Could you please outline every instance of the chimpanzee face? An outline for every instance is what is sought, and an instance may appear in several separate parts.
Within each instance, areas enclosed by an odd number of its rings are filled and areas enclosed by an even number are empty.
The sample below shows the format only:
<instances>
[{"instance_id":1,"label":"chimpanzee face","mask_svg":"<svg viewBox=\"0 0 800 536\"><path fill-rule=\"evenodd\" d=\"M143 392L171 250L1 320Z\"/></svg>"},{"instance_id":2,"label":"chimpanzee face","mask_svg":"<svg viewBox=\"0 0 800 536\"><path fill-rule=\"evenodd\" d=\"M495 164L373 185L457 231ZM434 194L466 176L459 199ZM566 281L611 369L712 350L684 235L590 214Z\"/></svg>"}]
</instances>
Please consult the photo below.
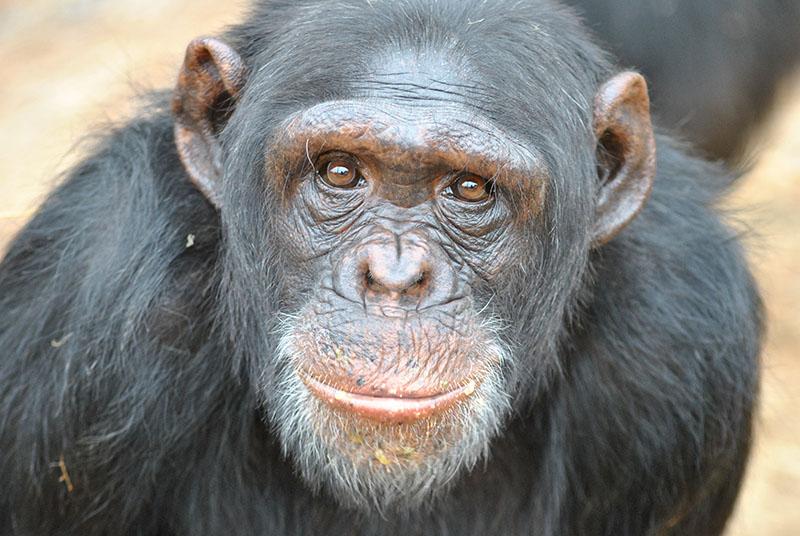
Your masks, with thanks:
<instances>
[{"instance_id":1,"label":"chimpanzee face","mask_svg":"<svg viewBox=\"0 0 800 536\"><path fill-rule=\"evenodd\" d=\"M285 189L285 216L277 232L289 266L295 267L286 289L310 288L282 330L279 358L284 364L278 383L262 391L284 441L309 480L335 483L343 495L382 505L427 499L427 491L444 486L458 471L480 459L510 407L505 369L512 366L506 344L499 334L504 320L493 315L490 306L493 282L512 267L527 221L541 212L546 173L534 156L484 120L459 121L468 114L461 103L426 100L426 90L410 91L416 97L415 106L398 105L381 96L319 104L288 117L276 146L270 147L269 180L292 178ZM381 78L386 87L428 87L438 73L409 72ZM512 205L512 190L530 200L524 211Z\"/></svg>"},{"instance_id":2,"label":"chimpanzee face","mask_svg":"<svg viewBox=\"0 0 800 536\"><path fill-rule=\"evenodd\" d=\"M445 58L404 54L375 68L368 84L354 84L347 98L321 101L287 115L266 143L262 180L274 201L270 229L273 270L280 271L278 342L274 357L257 360L255 385L268 423L278 431L283 447L311 486L323 486L342 502L383 509L416 507L485 455L517 396L521 368L535 368L534 357L518 352L516 339L502 333L515 317L508 306L536 288L547 288L557 296L569 282L540 270L544 248L537 248L552 230L546 207L554 202L553 173L534 146L505 131L470 104L470 78L456 76ZM614 235L638 211L649 190L639 180L619 185L627 167L643 158L628 145L648 115L629 114L630 126L617 121L618 111L647 98L640 76L628 74L598 94L596 124L605 158L616 156L604 172L596 228L584 233L598 244ZM184 92L177 102L179 151L194 181L222 211L220 148L211 135L217 126L202 122L209 112ZM238 92L245 74L234 52L215 40L198 44L199 67L188 61L182 79L187 88L216 84L227 98ZM538 318L560 317L559 300L536 296ZM551 329L526 324L530 340L556 338ZM648 148L652 140L648 123L638 146ZM588 159L596 149L587 145Z\"/></svg>"}]
</instances>

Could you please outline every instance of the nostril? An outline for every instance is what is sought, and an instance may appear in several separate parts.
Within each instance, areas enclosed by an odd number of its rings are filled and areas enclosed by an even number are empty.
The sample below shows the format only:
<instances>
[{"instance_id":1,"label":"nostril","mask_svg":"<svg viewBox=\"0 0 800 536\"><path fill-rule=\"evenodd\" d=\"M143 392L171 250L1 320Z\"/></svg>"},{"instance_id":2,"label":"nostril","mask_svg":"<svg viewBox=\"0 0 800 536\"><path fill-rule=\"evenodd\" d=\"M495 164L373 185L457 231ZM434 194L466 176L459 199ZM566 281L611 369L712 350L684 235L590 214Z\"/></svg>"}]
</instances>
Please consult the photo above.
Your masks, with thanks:
<instances>
[{"instance_id":1,"label":"nostril","mask_svg":"<svg viewBox=\"0 0 800 536\"><path fill-rule=\"evenodd\" d=\"M368 267L365 272L364 279L366 288L373 290L375 290L380 286L376 281L371 270Z\"/></svg>"},{"instance_id":2,"label":"nostril","mask_svg":"<svg viewBox=\"0 0 800 536\"><path fill-rule=\"evenodd\" d=\"M407 288L403 290L404 293L409 294L417 292L424 290L427 284L428 278L427 272L421 270L416 277L410 283Z\"/></svg>"}]
</instances>

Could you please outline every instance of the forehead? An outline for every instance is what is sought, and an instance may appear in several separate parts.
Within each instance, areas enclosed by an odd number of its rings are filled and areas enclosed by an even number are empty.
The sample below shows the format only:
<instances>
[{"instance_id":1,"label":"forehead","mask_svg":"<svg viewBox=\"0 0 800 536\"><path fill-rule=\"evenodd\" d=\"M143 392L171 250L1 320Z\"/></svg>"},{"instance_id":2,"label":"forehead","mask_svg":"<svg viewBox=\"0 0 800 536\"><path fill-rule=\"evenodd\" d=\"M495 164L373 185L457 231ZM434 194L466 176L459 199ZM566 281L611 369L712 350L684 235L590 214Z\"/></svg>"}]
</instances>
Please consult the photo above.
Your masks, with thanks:
<instances>
[{"instance_id":1,"label":"forehead","mask_svg":"<svg viewBox=\"0 0 800 536\"><path fill-rule=\"evenodd\" d=\"M362 76L353 83L353 91L366 97L392 96L399 99L453 102L465 102L476 88L471 78L466 62L456 60L455 55L441 50L424 49L418 50L407 49L396 51L386 51L375 54L367 64Z\"/></svg>"},{"instance_id":2,"label":"forehead","mask_svg":"<svg viewBox=\"0 0 800 536\"><path fill-rule=\"evenodd\" d=\"M497 96L497 90L473 69L469 61L452 50L423 48L379 52L374 54L361 73L349 83L349 93L355 97L369 100L390 101L408 108L428 108L433 111L441 108L449 112L461 105L460 115L480 116L482 111L487 111Z\"/></svg>"},{"instance_id":3,"label":"forehead","mask_svg":"<svg viewBox=\"0 0 800 536\"><path fill-rule=\"evenodd\" d=\"M291 115L280 129L286 136L306 142L310 141L334 146L344 143L353 148L361 146L372 151L397 151L410 154L426 152L454 152L475 158L487 154L520 168L531 165L535 159L535 154L511 136L503 132L487 120L474 114L459 103L451 103L434 105L429 103L412 105L383 98L351 99L321 103Z\"/></svg>"},{"instance_id":4,"label":"forehead","mask_svg":"<svg viewBox=\"0 0 800 536\"><path fill-rule=\"evenodd\" d=\"M456 169L465 168L495 175L499 166L506 170L527 174L532 172L538 160L534 151L510 134L505 132L481 113L480 107L475 105L477 94L487 90L470 82L465 69L446 55L435 52L406 52L382 55L359 77L351 81L347 98L326 101L289 115L279 129L281 144L304 147L314 152L338 149L369 153L381 157L410 160L424 166L428 160L438 160Z\"/></svg>"}]
</instances>

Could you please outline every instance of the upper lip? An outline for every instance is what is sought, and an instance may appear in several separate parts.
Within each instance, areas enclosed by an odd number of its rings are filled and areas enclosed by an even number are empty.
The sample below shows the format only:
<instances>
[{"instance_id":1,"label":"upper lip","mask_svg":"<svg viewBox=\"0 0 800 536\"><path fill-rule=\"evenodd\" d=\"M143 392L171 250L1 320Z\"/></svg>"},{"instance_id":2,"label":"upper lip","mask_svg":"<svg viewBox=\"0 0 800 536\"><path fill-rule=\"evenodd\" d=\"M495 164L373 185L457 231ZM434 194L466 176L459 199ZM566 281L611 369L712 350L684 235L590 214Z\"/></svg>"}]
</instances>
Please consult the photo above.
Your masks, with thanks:
<instances>
[{"instance_id":1,"label":"upper lip","mask_svg":"<svg viewBox=\"0 0 800 536\"><path fill-rule=\"evenodd\" d=\"M406 423L416 421L444 411L475 392L478 382L471 380L454 390L430 396L418 397L394 397L372 396L353 393L336 388L321 382L308 374L300 374L301 378L312 393L330 406L350 412L371 420L388 423Z\"/></svg>"}]
</instances>

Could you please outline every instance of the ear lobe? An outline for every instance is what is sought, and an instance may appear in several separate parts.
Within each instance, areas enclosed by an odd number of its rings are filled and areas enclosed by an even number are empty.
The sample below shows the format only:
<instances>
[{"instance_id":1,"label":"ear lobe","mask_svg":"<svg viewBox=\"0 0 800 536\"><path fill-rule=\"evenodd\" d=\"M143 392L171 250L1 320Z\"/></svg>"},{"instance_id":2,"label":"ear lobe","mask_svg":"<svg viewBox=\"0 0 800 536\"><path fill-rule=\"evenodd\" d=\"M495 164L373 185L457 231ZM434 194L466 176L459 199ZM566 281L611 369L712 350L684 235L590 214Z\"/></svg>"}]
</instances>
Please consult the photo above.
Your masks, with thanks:
<instances>
[{"instance_id":1,"label":"ear lobe","mask_svg":"<svg viewBox=\"0 0 800 536\"><path fill-rule=\"evenodd\" d=\"M595 97L594 126L597 143L597 166L600 185L592 243L595 247L606 243L631 222L644 206L651 192L656 172L656 147L650 118L649 101L646 82L640 74L633 72L623 72L604 84Z\"/></svg>"},{"instance_id":2,"label":"ear lobe","mask_svg":"<svg viewBox=\"0 0 800 536\"><path fill-rule=\"evenodd\" d=\"M198 38L189 44L173 97L172 106L175 122L175 141L179 156L192 182L214 205L220 208L220 185L222 172L221 159L221 148L217 138L220 128L233 112L234 104L246 80L246 68L240 56L226 44L214 38Z\"/></svg>"}]
</instances>

